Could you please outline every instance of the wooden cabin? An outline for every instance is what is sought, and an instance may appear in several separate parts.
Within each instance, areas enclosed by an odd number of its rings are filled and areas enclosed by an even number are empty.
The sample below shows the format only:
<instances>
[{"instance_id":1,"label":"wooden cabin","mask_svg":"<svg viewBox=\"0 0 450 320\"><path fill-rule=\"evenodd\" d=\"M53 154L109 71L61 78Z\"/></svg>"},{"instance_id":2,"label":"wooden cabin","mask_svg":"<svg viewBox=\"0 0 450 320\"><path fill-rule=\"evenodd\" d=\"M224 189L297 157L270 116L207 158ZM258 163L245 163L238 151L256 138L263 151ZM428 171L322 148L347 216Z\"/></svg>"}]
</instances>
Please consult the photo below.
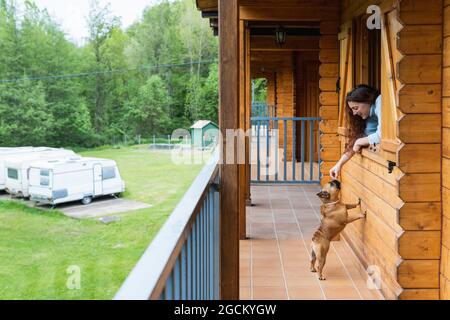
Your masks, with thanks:
<instances>
[{"instance_id":1,"label":"wooden cabin","mask_svg":"<svg viewBox=\"0 0 450 320\"><path fill-rule=\"evenodd\" d=\"M364 267L379 266L382 278L382 293L386 299L450 299L450 18L450 0L197 0L197 5L220 38L220 127L223 132L227 129L249 129L251 124L251 79L266 78L268 82L268 103L277 105L277 114L284 116L320 116L320 147L315 146L314 153L320 152L321 184L330 181L329 171L342 154L346 143L345 96L356 84L365 83L378 88L382 95L382 143L365 150L346 164L341 174L343 185L342 197L345 202L354 202L361 198L363 210L367 211L367 219L348 226L340 241L347 241ZM220 166L221 186L221 221L223 238L222 251L222 299L237 299L239 294L239 239L246 238L246 205L251 201L250 182L250 163L244 164L224 164ZM260 29L274 29L281 25L299 33L287 36L283 47L277 46L274 37ZM381 29L369 29L366 21L375 13L366 14L369 5L377 5L380 10ZM250 143L247 138L247 161L249 156ZM292 153L294 148L291 144L287 152Z\"/></svg>"}]
</instances>

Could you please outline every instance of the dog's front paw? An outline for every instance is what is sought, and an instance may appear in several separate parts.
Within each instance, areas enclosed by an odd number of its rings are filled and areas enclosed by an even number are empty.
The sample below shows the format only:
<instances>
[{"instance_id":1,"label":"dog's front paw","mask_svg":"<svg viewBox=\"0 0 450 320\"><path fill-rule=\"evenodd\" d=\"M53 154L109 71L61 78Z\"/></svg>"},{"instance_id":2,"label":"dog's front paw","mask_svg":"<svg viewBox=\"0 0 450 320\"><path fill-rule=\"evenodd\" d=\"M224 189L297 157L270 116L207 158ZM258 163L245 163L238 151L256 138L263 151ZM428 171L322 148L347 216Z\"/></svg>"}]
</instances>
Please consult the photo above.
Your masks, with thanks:
<instances>
[{"instance_id":1,"label":"dog's front paw","mask_svg":"<svg viewBox=\"0 0 450 320\"><path fill-rule=\"evenodd\" d=\"M314 268L312 268L311 267L310 272L315 273L318 271Z\"/></svg>"},{"instance_id":2,"label":"dog's front paw","mask_svg":"<svg viewBox=\"0 0 450 320\"><path fill-rule=\"evenodd\" d=\"M319 276L319 280L321 281L325 281L326 279L326 277L322 275L323 276Z\"/></svg>"}]
</instances>

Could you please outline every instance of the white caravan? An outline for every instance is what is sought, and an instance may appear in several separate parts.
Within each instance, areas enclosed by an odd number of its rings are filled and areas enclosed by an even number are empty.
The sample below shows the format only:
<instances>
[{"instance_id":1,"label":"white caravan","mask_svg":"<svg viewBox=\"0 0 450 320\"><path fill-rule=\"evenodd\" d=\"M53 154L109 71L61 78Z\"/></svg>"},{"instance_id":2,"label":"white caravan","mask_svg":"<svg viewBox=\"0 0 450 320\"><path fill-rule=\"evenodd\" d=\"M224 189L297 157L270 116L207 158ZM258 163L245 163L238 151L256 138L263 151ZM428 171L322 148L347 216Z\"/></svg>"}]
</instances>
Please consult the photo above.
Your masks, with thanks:
<instances>
[{"instance_id":1,"label":"white caravan","mask_svg":"<svg viewBox=\"0 0 450 320\"><path fill-rule=\"evenodd\" d=\"M34 152L21 155L22 154L6 157L4 162L6 178L5 186L5 190L13 196L26 198L29 197L28 187L29 183L29 169L32 163L41 160L52 160L70 157L75 157L80 158L73 151L64 149L51 149L51 150L39 152Z\"/></svg>"},{"instance_id":2,"label":"white caravan","mask_svg":"<svg viewBox=\"0 0 450 320\"><path fill-rule=\"evenodd\" d=\"M93 198L106 195L114 195L119 194L125 191L125 183L121 178L119 170L115 161L111 160L94 158L82 158L74 160L67 159L63 160L45 161L34 162L30 168L29 191L31 200L38 203L54 205L80 200L85 205L91 203Z\"/></svg>"},{"instance_id":3,"label":"white caravan","mask_svg":"<svg viewBox=\"0 0 450 320\"><path fill-rule=\"evenodd\" d=\"M51 148L39 147L40 148L26 147L19 147L15 148L0 148L0 191L4 190L5 188L6 177L5 172L5 159L12 156L19 155L23 155L36 152L41 152L51 150Z\"/></svg>"}]
</instances>

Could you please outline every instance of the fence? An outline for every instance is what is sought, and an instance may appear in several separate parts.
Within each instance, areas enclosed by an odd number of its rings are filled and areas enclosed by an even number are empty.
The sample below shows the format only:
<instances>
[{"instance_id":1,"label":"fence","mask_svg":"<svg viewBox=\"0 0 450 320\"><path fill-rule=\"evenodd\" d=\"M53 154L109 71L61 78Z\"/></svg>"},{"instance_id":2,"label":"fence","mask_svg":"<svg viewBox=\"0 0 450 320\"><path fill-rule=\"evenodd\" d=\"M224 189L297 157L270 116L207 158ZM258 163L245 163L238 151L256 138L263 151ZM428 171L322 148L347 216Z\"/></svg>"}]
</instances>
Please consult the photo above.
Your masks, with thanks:
<instances>
[{"instance_id":1,"label":"fence","mask_svg":"<svg viewBox=\"0 0 450 320\"><path fill-rule=\"evenodd\" d=\"M252 134L252 167L257 169L252 174L252 183L256 184L261 183L313 184L320 183L321 174L320 173L320 139L319 126L320 118L258 117L251 117L253 131Z\"/></svg>"},{"instance_id":2,"label":"fence","mask_svg":"<svg viewBox=\"0 0 450 320\"><path fill-rule=\"evenodd\" d=\"M114 300L219 300L219 281L220 277L219 260L220 249L219 244L219 210L218 173L218 153L216 152L211 162L202 171L169 218L128 277L116 295Z\"/></svg>"}]
</instances>

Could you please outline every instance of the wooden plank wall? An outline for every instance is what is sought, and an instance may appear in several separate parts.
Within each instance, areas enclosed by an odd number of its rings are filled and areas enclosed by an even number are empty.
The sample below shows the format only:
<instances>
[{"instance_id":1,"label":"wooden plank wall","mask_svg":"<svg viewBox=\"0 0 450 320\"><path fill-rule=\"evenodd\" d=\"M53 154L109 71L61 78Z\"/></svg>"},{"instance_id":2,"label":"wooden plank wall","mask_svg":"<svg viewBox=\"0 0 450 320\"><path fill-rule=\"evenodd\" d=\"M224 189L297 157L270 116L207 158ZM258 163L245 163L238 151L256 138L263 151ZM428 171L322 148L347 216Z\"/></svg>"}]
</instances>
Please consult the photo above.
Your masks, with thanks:
<instances>
[{"instance_id":1,"label":"wooden plank wall","mask_svg":"<svg viewBox=\"0 0 450 320\"><path fill-rule=\"evenodd\" d=\"M442 228L441 268L440 283L440 294L441 299L450 300L450 0L445 0L444 7L444 35L443 44L444 50L443 55L443 98L442 102L443 122L443 146L442 150L443 154L442 163L442 203L443 207Z\"/></svg>"},{"instance_id":2,"label":"wooden plank wall","mask_svg":"<svg viewBox=\"0 0 450 320\"><path fill-rule=\"evenodd\" d=\"M279 117L295 117L295 105L294 74L294 61L293 52L288 52L284 57L283 61L279 67L277 74L277 113ZM286 152L287 161L291 161L293 149L293 125L292 121L288 121L287 124L287 154ZM281 120L279 124L280 140L280 146L282 147L284 143L284 124Z\"/></svg>"},{"instance_id":3,"label":"wooden plank wall","mask_svg":"<svg viewBox=\"0 0 450 320\"><path fill-rule=\"evenodd\" d=\"M405 175L401 178L399 186L399 196L405 203L400 211L400 224L405 231L400 238L398 251L403 260L398 270L398 280L404 290L399 299L439 299L439 274L441 243L441 124L442 119L441 110L442 62L442 38L443 4L441 0L430 1L404 0L400 2L398 19L404 27L399 33L397 46L403 57L398 65L398 79L401 85L399 96L399 107L403 114L398 123L398 136L404 145L398 153L398 166Z\"/></svg>"},{"instance_id":4,"label":"wooden plank wall","mask_svg":"<svg viewBox=\"0 0 450 320\"><path fill-rule=\"evenodd\" d=\"M403 232L398 223L399 208L404 204L398 196L398 180L403 174L397 169L390 175L384 160L378 155L368 153L371 151L366 151L361 155L357 155L344 167L341 175L343 184L342 195L343 202L354 203L361 199L363 211L367 212L367 219L355 222L347 226L343 235L365 267L375 267L382 281L381 290L386 299L397 299L402 290L397 280L397 269L402 260L398 252L398 239Z\"/></svg>"},{"instance_id":5,"label":"wooden plank wall","mask_svg":"<svg viewBox=\"0 0 450 320\"><path fill-rule=\"evenodd\" d=\"M331 180L329 176L329 171L334 164L339 160L340 155L339 148L340 144L338 134L338 95L336 92L336 85L339 75L339 43L338 39L339 27L339 20L332 20L322 21L320 25L321 36L319 58L321 64L319 68L320 110L319 115L322 119L320 126L321 135L320 142L323 149L322 156L321 172L323 177L321 182L324 184Z\"/></svg>"},{"instance_id":6,"label":"wooden plank wall","mask_svg":"<svg viewBox=\"0 0 450 320\"><path fill-rule=\"evenodd\" d=\"M386 299L397 299L403 290L397 279L397 269L402 260L398 252L398 239L403 231L398 222L399 210L404 203L398 196L399 185L398 180L402 177L402 173L397 167L392 174L388 174L387 161L377 154L365 150L362 155L357 155L348 163L344 167L341 174L343 184L342 195L344 202L353 203L361 199L363 210L367 212L367 218L353 223L347 226L343 234L344 239L348 242L366 269L370 267L377 272L381 283L381 290ZM352 19L364 14L366 9L372 1L345 1L342 10L341 31L347 31L352 25ZM347 40L343 43L345 51L350 53L348 67L341 66L340 72L347 73L347 77L343 74L339 75L343 79L351 79L355 66L351 63L353 53L359 49L354 47L353 39L355 30L351 30L350 35L346 34ZM341 85L343 99L350 88L346 83ZM345 137L342 141L341 151L344 152ZM381 68L387 68L386 61ZM341 61L347 61L341 57ZM346 100L342 99L342 104Z\"/></svg>"},{"instance_id":7,"label":"wooden plank wall","mask_svg":"<svg viewBox=\"0 0 450 320\"><path fill-rule=\"evenodd\" d=\"M344 201L351 202L361 198L363 208L368 214L367 219L349 225L343 235L350 244L365 266L375 265L379 268L382 280L382 291L387 299L439 299L439 272L441 241L441 203L440 184L441 170L440 164L441 152L441 111L442 11L442 1L402 0L397 8L395 1L386 0L379 4L389 12L389 19L397 19L402 26L397 34L387 34L393 39L390 54L394 64L390 67L385 56L382 67L390 75L390 68L394 68L397 82L394 103L383 103L383 107L398 108L397 112L402 115L396 126L396 134L403 144L397 155L397 166L391 174L388 173L387 160L382 153L378 154L365 150L362 155L355 156L345 167L342 173ZM364 12L360 9L369 6L372 1L355 1L346 12L342 12L343 22ZM396 112L396 110L386 110L382 112ZM381 79L386 83L387 79Z\"/></svg>"},{"instance_id":8,"label":"wooden plank wall","mask_svg":"<svg viewBox=\"0 0 450 320\"><path fill-rule=\"evenodd\" d=\"M295 55L295 82L296 106L296 117L319 117L319 60L318 51L314 52L297 52ZM305 150L304 159L308 160L310 157L310 123L305 123ZM301 123L297 121L296 142L296 157L298 161L301 161ZM313 139L313 159L317 159L318 145L317 139ZM313 137L317 137L318 124L314 124L314 133Z\"/></svg>"}]
</instances>

